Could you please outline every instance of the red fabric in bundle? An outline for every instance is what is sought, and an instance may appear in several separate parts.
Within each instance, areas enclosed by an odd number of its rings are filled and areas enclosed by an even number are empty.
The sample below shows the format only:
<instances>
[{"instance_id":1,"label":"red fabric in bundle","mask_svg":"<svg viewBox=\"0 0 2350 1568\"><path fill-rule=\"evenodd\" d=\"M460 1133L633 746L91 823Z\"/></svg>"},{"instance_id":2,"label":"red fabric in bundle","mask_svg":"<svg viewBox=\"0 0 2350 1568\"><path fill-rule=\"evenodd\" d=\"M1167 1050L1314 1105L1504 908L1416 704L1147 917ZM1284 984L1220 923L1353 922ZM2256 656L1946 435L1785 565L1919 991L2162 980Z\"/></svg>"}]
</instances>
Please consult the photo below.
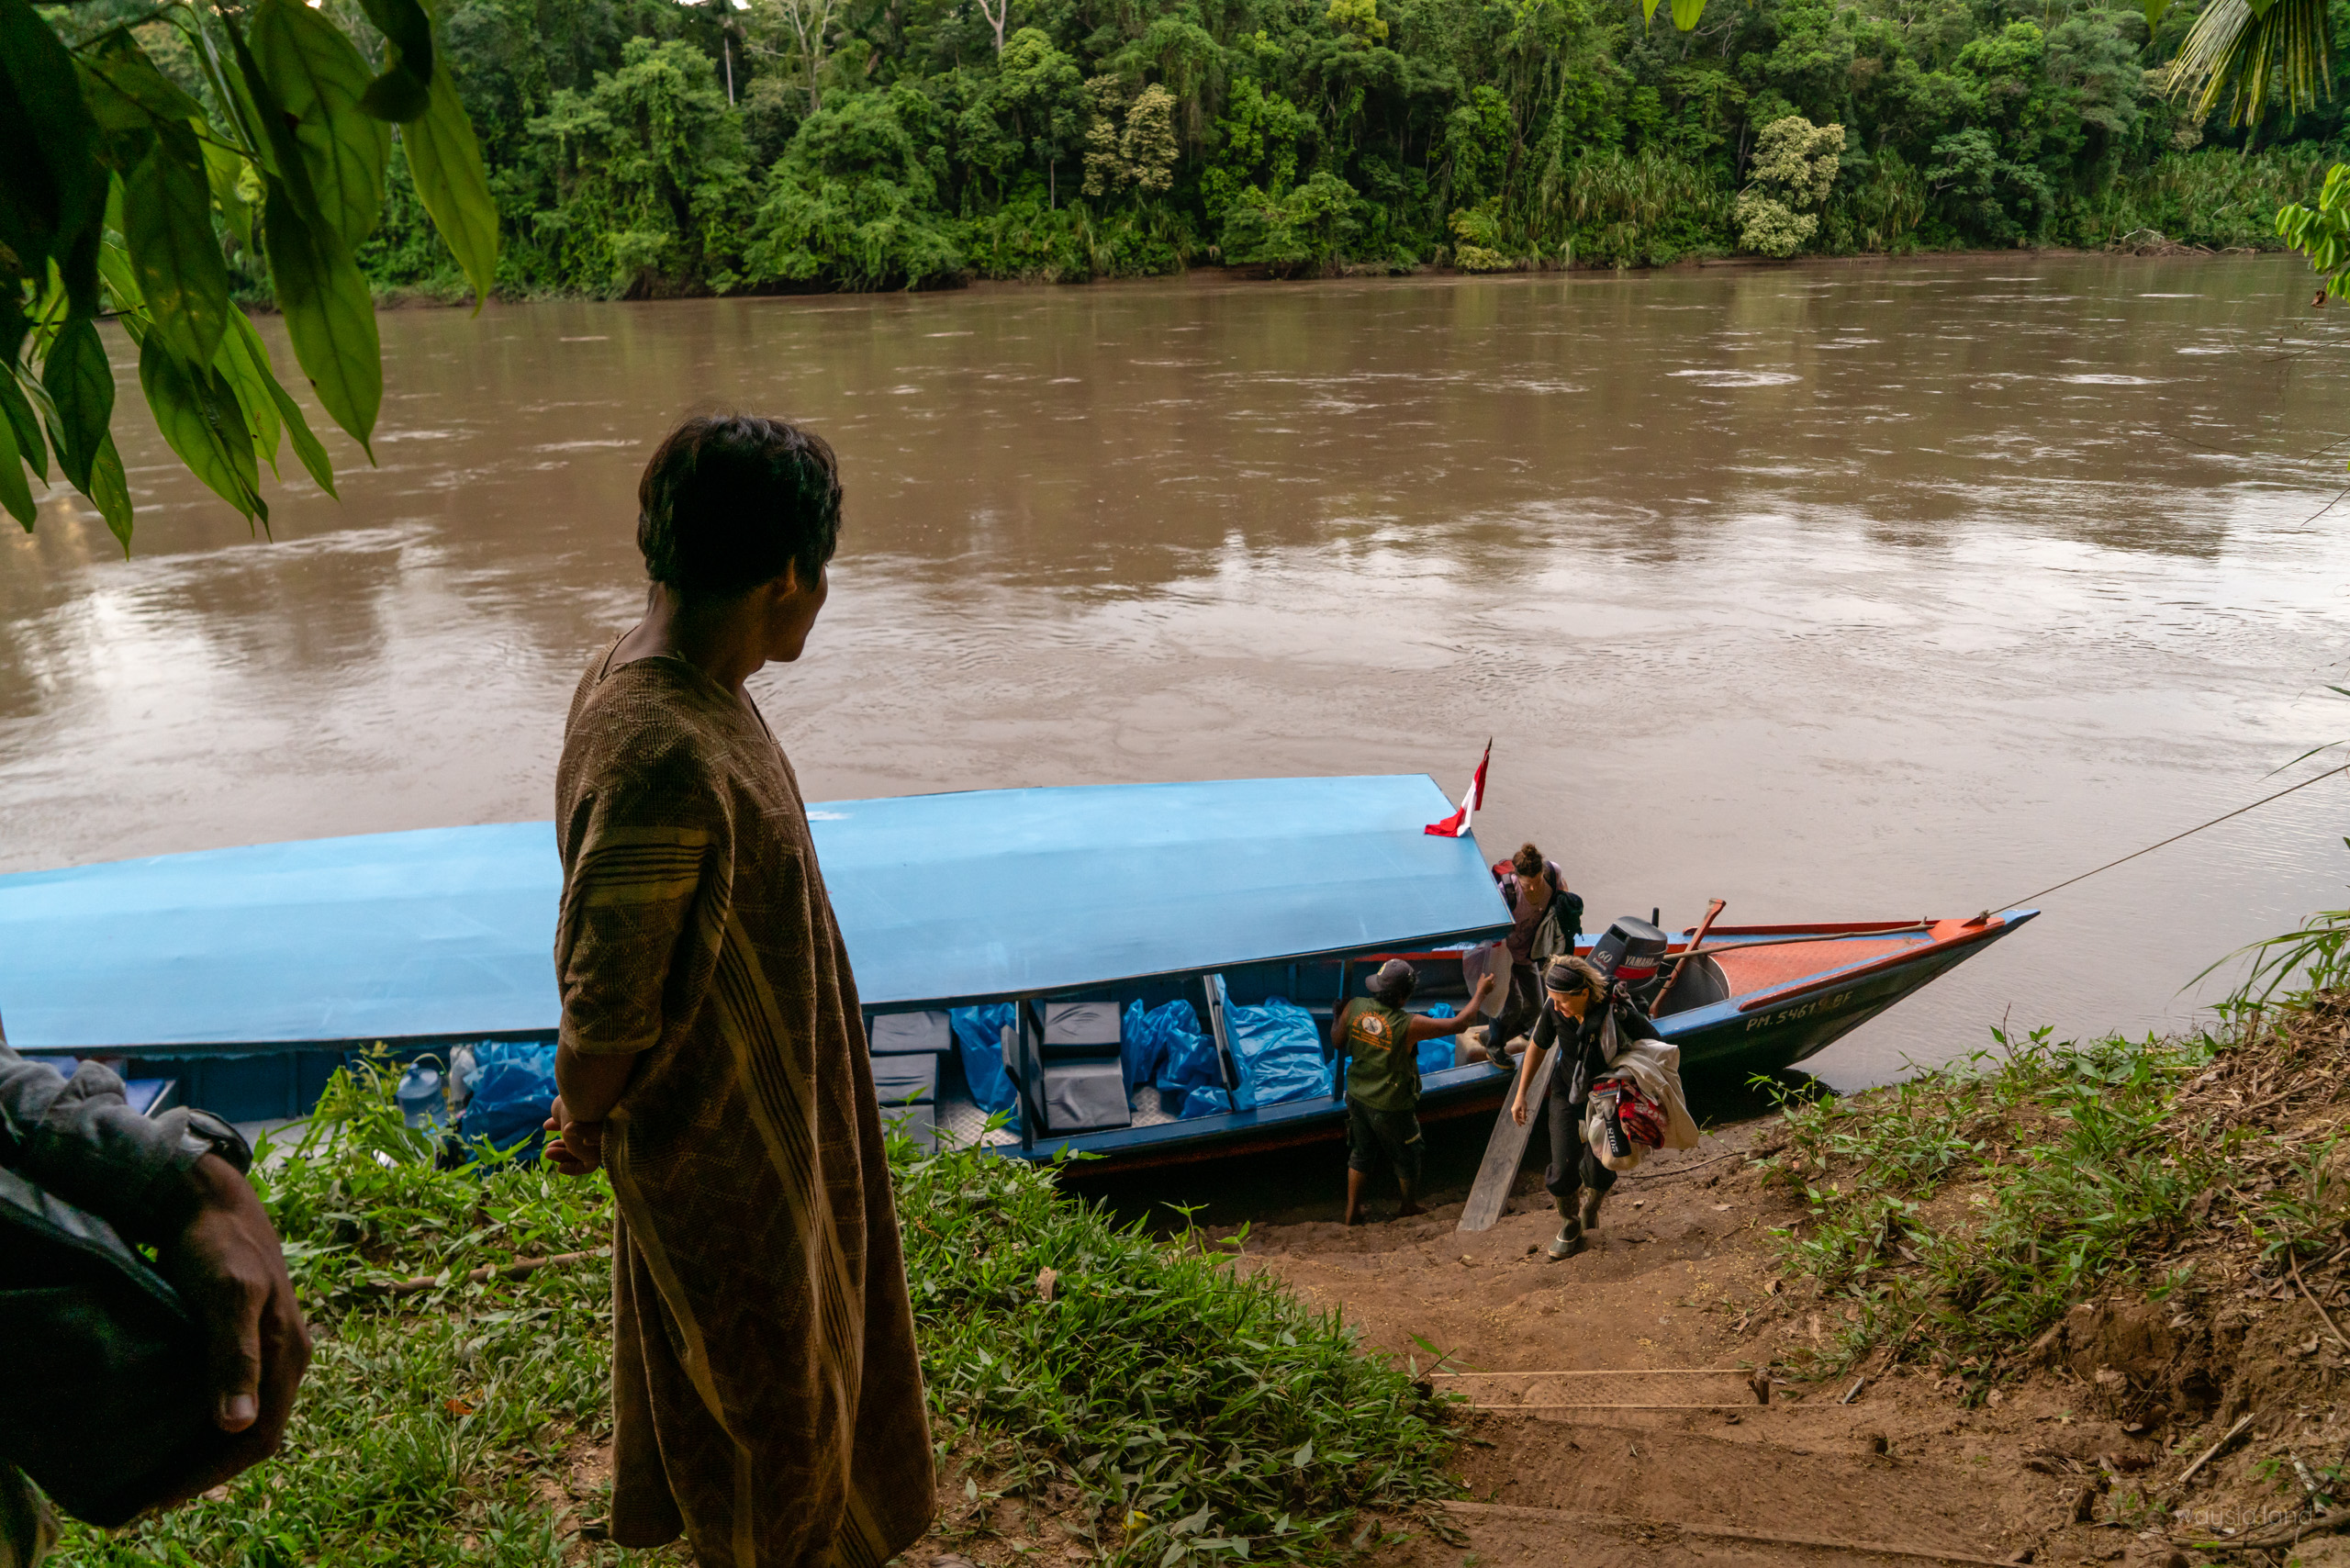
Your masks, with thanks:
<instances>
[{"instance_id":1,"label":"red fabric in bundle","mask_svg":"<svg viewBox=\"0 0 2350 1568\"><path fill-rule=\"evenodd\" d=\"M1666 1134L1666 1116L1662 1107L1641 1092L1632 1081L1623 1079L1610 1079L1594 1088L1606 1086L1617 1092L1617 1118L1628 1138L1651 1148L1662 1148Z\"/></svg>"}]
</instances>

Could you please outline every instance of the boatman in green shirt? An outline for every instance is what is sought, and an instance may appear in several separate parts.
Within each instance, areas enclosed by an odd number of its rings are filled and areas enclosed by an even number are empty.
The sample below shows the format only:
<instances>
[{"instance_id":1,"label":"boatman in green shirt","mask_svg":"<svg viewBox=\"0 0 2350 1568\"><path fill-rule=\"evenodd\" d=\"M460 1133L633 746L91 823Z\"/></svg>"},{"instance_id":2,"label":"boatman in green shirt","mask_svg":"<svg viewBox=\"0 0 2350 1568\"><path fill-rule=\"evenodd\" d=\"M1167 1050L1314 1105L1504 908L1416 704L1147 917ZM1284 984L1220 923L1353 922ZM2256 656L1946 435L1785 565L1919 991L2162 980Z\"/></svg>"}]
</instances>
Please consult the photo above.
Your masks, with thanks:
<instances>
[{"instance_id":1,"label":"boatman in green shirt","mask_svg":"<svg viewBox=\"0 0 2350 1568\"><path fill-rule=\"evenodd\" d=\"M1416 1049L1420 1041L1451 1036L1481 1014L1493 977L1482 976L1460 1016L1438 1019L1404 1011L1416 983L1416 973L1407 962L1392 958L1367 982L1368 996L1345 1002L1334 1016L1332 1045L1346 1071L1346 1096L1348 1117L1348 1164L1345 1224L1360 1224L1361 1204L1376 1156L1383 1155L1395 1172L1402 1198L1398 1217L1423 1214L1416 1199L1422 1169L1423 1141L1416 1113L1421 1088Z\"/></svg>"}]
</instances>

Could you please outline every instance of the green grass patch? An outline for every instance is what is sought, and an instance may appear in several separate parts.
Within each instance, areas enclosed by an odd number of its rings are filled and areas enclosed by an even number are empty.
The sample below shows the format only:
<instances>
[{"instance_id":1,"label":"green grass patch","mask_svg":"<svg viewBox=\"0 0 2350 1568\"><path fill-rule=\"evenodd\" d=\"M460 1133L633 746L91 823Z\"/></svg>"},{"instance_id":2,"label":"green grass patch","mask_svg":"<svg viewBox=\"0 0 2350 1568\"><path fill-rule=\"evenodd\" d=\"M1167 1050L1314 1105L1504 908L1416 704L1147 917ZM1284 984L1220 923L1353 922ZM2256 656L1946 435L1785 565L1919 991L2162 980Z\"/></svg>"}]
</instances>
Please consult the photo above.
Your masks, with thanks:
<instances>
[{"instance_id":1,"label":"green grass patch","mask_svg":"<svg viewBox=\"0 0 2350 1568\"><path fill-rule=\"evenodd\" d=\"M2205 1068L2218 1047L2210 1037L2051 1043L2044 1028L1997 1056L1986 1052L1867 1095L1787 1104L1788 1144L1767 1165L1807 1206L1805 1221L1776 1232L1786 1270L1850 1308L1843 1331L1825 1359L1841 1367L1880 1342L1931 1346L1946 1365L1994 1355L2043 1331L2076 1302L2121 1283L2162 1294L2175 1282L2152 1271L2188 1225L2190 1205L2221 1179L2233 1137L2186 1137L2168 1117L2177 1087Z\"/></svg>"},{"instance_id":2,"label":"green grass patch","mask_svg":"<svg viewBox=\"0 0 2350 1568\"><path fill-rule=\"evenodd\" d=\"M1003 1159L957 1153L901 1167L900 1203L930 1396L943 1427L1007 1450L1003 1466L1031 1488L1057 1477L1078 1485L1097 1522L1096 1546L1111 1561L1167 1564L1205 1557L1319 1562L1339 1559L1373 1523L1361 1510L1397 1514L1460 1491L1439 1468L1451 1442L1405 1371L1384 1356L1365 1356L1336 1314L1315 1315L1270 1278L1236 1276L1225 1246L1204 1248L1189 1229L1162 1240L1060 1193L1048 1172ZM1048 1268L1057 1275L1051 1302L1043 1301L1037 1277Z\"/></svg>"},{"instance_id":3,"label":"green grass patch","mask_svg":"<svg viewBox=\"0 0 2350 1568\"><path fill-rule=\"evenodd\" d=\"M979 1540L1030 1502L1075 1525L1104 1561L1164 1567L1187 1561L1337 1562L1378 1531L1460 1490L1441 1469L1451 1441L1406 1367L1362 1351L1337 1315L1315 1315L1272 1281L1236 1273L1229 1246L1208 1246L1187 1226L1158 1237L1061 1192L1052 1171L976 1152L929 1157L893 1138L892 1158L937 1451L957 1461L958 1539ZM484 1284L465 1282L474 1268L606 1245L611 1197L601 1176L579 1182L511 1162L436 1171L428 1143L401 1126L387 1076L366 1069L337 1078L302 1143L258 1180L319 1341L283 1453L208 1498L114 1536L71 1526L57 1561L78 1567L274 1568L686 1562L683 1546L640 1553L578 1539L576 1522L605 1518L606 1498L574 1487L579 1457L609 1438L610 1298L607 1269L592 1262ZM428 1275L440 1283L397 1299L382 1286ZM1037 1282L1045 1269L1058 1276L1048 1302Z\"/></svg>"}]
</instances>

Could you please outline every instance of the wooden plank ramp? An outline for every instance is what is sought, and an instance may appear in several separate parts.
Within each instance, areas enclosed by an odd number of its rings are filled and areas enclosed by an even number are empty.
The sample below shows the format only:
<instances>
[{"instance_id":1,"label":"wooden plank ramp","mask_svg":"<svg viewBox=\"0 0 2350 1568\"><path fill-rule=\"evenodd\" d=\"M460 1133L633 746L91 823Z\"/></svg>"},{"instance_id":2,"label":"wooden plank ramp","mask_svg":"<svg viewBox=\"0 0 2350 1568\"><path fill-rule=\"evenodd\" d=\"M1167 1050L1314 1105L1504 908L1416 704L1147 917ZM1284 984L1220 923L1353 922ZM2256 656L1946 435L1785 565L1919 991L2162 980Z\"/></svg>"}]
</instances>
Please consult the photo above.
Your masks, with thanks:
<instances>
[{"instance_id":1,"label":"wooden plank ramp","mask_svg":"<svg viewBox=\"0 0 2350 1568\"><path fill-rule=\"evenodd\" d=\"M1528 1090L1528 1114L1525 1126L1516 1124L1509 1112L1514 1093L1505 1092L1478 1173L1456 1229L1460 1232L1481 1232L1490 1229L1499 1219L1516 1178L1532 1128L1545 1103L1550 1080L1565 1050L1548 1050Z\"/></svg>"}]
</instances>

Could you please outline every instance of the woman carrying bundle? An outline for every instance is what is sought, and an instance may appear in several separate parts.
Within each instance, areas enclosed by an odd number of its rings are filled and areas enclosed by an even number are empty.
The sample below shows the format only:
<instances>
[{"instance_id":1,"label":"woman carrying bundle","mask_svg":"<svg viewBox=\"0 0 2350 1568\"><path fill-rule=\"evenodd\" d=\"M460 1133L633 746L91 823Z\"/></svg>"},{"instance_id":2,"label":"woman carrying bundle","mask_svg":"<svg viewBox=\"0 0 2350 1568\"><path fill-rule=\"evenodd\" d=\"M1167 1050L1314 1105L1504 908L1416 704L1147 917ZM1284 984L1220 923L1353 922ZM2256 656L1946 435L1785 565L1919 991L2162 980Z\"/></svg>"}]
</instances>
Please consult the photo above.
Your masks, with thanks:
<instances>
[{"instance_id":1,"label":"woman carrying bundle","mask_svg":"<svg viewBox=\"0 0 2350 1568\"><path fill-rule=\"evenodd\" d=\"M1519 1069L1510 1114L1520 1126L1528 1118L1527 1097L1548 1051L1557 1046L1564 1053L1550 1073L1546 1100L1551 1155L1545 1180L1563 1226L1546 1251L1555 1260L1580 1253L1596 1225L1599 1206L1617 1174L1585 1143L1584 1121L1591 1083L1612 1066L1602 1047L1606 1019L1612 1012L1618 1041L1660 1039L1654 1025L1628 999L1609 1002L1609 982L1595 966L1581 956L1552 958L1542 977L1546 1001Z\"/></svg>"}]
</instances>

